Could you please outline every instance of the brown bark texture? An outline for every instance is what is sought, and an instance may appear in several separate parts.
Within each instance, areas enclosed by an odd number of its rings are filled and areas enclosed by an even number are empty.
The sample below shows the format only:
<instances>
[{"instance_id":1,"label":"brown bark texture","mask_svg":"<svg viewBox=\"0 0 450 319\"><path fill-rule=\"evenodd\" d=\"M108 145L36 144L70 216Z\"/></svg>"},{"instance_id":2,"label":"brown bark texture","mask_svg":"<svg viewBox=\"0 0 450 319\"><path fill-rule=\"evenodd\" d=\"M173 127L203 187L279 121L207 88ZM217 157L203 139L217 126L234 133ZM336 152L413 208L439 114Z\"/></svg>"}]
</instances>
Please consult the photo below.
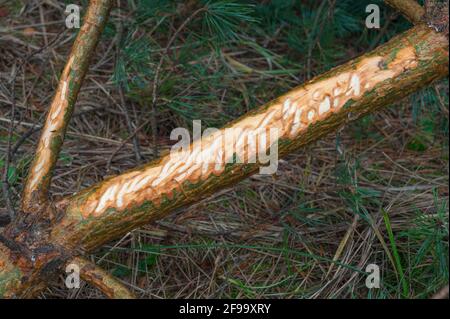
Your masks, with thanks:
<instances>
[{"instance_id":1,"label":"brown bark texture","mask_svg":"<svg viewBox=\"0 0 450 319\"><path fill-rule=\"evenodd\" d=\"M58 158L59 152L63 144L64 136L76 102L77 96L88 68L90 59L95 49L107 20L113 1L111 0L103 0L99 1L91 1L86 14L84 18L84 22L79 32L60 78L58 87L48 112L47 117L37 148L35 157L31 165L22 196L22 204L21 211L28 213L32 213L39 212L47 202L48 196L48 188L51 182L53 169Z\"/></svg>"},{"instance_id":2,"label":"brown bark texture","mask_svg":"<svg viewBox=\"0 0 450 319\"><path fill-rule=\"evenodd\" d=\"M255 173L260 168L268 165L263 156L273 149L281 158L337 130L344 125L374 111L398 101L408 95L448 75L448 39L425 24L419 24L374 50L329 71L295 88L276 99L239 118L204 138L191 143L187 148L170 154L143 166L113 177L54 203L48 202L46 191L82 79L86 71L90 53L84 51L88 45L92 52L110 8L111 1L92 1L90 10L84 26L85 33L89 33L89 25L98 31L91 31L89 41L81 31L70 56L55 98L51 106L37 153L36 160L32 166L24 194L23 209L31 213L44 212L37 218L32 214L23 214L9 225L0 236L0 297L31 297L43 289L51 277L65 265L74 261L81 265L82 277L99 288L109 297L132 297L123 286L96 267L79 258L83 253L91 251L137 227L163 217L176 210L196 202ZM45 171L36 173L36 166ZM39 180L40 187L36 187L34 180ZM50 138L44 137L48 130Z\"/></svg>"},{"instance_id":3,"label":"brown bark texture","mask_svg":"<svg viewBox=\"0 0 450 319\"><path fill-rule=\"evenodd\" d=\"M399 11L411 22L415 24L421 23L423 17L425 13L424 9L414 0L386 0L384 1L392 7Z\"/></svg>"}]
</instances>

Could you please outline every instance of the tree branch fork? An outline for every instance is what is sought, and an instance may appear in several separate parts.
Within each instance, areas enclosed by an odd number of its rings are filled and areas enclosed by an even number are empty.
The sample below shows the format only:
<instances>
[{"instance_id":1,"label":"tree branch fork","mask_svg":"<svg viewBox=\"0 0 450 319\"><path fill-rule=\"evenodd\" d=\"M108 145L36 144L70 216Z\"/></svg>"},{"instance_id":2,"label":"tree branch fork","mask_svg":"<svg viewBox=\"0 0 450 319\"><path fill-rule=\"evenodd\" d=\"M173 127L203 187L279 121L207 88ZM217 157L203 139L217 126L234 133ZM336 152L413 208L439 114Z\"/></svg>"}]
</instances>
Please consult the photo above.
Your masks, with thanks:
<instances>
[{"instance_id":1,"label":"tree branch fork","mask_svg":"<svg viewBox=\"0 0 450 319\"><path fill-rule=\"evenodd\" d=\"M50 109L25 188L21 214L6 227L0 238L0 297L30 297L42 290L56 271L72 261L81 265L83 278L100 289L109 297L132 297L125 287L94 265L79 257L82 253L92 251L109 241L135 228L166 215L176 209L198 201L253 174L263 163L228 163L225 154L235 154L227 148L237 149L248 158L257 154L247 143L251 131L267 132L271 128L277 128L280 133L276 140L279 155L283 156L317 140L350 122L402 98L427 85L448 75L448 39L421 23L377 49L319 76L236 120L207 138L206 145L201 147L201 152L195 153L195 141L183 157L166 156L144 166L106 180L76 194L56 202L48 201L47 191L72 110L89 61L112 5L112 1L99 0L90 2L87 21L75 42ZM239 128L240 136L234 136L235 144L224 143L226 128ZM266 152L273 144L265 139L258 151ZM206 154L206 160L198 160L199 156Z\"/></svg>"}]
</instances>

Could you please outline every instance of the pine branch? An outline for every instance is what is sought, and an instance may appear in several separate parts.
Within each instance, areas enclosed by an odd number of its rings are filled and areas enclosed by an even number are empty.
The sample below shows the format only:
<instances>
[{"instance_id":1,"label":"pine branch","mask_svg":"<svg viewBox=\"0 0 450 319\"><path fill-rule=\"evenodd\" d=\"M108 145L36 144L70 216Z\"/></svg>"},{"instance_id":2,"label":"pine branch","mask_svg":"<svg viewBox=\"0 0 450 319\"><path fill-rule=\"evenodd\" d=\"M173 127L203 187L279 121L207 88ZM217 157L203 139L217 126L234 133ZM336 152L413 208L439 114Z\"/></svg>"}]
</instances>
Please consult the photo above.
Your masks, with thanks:
<instances>
[{"instance_id":1,"label":"pine branch","mask_svg":"<svg viewBox=\"0 0 450 319\"><path fill-rule=\"evenodd\" d=\"M240 158L248 158L257 155L247 144L249 131L267 133L270 128L279 128L278 155L282 156L319 139L349 122L398 100L448 74L448 43L446 38L424 25L420 25L397 37L370 53L351 61L320 76L233 122L228 128L242 129L242 134L234 136L235 143L223 143L226 132L224 128L209 137L202 147L203 152L194 152L200 148L197 142L190 145L190 151L176 156L167 155L143 167L107 180L59 202L56 206L66 214L53 231L54 240L70 247L80 247L91 250L139 226L164 216L176 209L198 201L255 173L262 163L225 163L229 158L225 154L238 153ZM259 153L269 150L267 142ZM238 145L237 138L246 142Z\"/></svg>"},{"instance_id":2,"label":"pine branch","mask_svg":"<svg viewBox=\"0 0 450 319\"><path fill-rule=\"evenodd\" d=\"M77 97L85 75L88 69L89 61L95 49L108 17L113 1L109 0L92 0L85 15L84 22L75 41L63 72L55 95L51 104L43 130L39 141L34 159L30 167L28 176L24 188L21 207L22 211L29 213L42 211L48 200L48 190L65 134Z\"/></svg>"},{"instance_id":3,"label":"pine branch","mask_svg":"<svg viewBox=\"0 0 450 319\"><path fill-rule=\"evenodd\" d=\"M385 2L389 5L402 13L408 20L414 24L418 24L422 22L422 17L424 16L425 12L424 8L423 8L414 0L385 0Z\"/></svg>"}]
</instances>

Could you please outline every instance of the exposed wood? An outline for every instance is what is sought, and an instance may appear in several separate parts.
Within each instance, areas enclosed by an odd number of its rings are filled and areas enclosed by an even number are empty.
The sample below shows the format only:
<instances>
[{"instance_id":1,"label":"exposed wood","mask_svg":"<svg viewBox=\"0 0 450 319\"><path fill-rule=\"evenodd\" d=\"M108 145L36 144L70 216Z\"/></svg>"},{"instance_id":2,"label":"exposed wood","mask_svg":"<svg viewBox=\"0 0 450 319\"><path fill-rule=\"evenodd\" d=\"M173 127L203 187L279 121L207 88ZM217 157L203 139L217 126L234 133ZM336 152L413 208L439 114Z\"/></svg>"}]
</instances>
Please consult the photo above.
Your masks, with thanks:
<instances>
[{"instance_id":1,"label":"exposed wood","mask_svg":"<svg viewBox=\"0 0 450 319\"><path fill-rule=\"evenodd\" d=\"M449 297L449 285L448 285L439 290L434 296L433 294L432 299L448 299Z\"/></svg>"},{"instance_id":2,"label":"exposed wood","mask_svg":"<svg viewBox=\"0 0 450 319\"><path fill-rule=\"evenodd\" d=\"M0 211L0 227L2 227L8 224L9 224L10 220L10 217L8 213L4 211Z\"/></svg>"},{"instance_id":3,"label":"exposed wood","mask_svg":"<svg viewBox=\"0 0 450 319\"><path fill-rule=\"evenodd\" d=\"M70 262L79 266L80 270L80 275L81 279L94 286L104 293L108 298L115 299L134 299L135 297L125 286L112 276L106 271L97 266L85 259L80 257L76 257Z\"/></svg>"},{"instance_id":4,"label":"exposed wood","mask_svg":"<svg viewBox=\"0 0 450 319\"><path fill-rule=\"evenodd\" d=\"M448 75L448 43L445 37L424 25L420 25L397 37L378 49L322 75L231 123L225 128L210 135L200 148L197 142L191 145L189 151L166 156L156 161L93 186L56 204L64 216L53 230L53 239L69 247L80 247L91 250L139 226L166 215L175 209L197 201L252 174L260 167L262 163L227 163L236 154L248 159L264 152L269 148L269 130L276 127L279 131L278 144L279 155L283 156L332 132L349 122L398 100L438 79ZM235 129L231 135L234 142L227 142L227 128L242 129L239 133ZM256 148L248 141L253 138L251 134L255 134Z\"/></svg>"},{"instance_id":5,"label":"exposed wood","mask_svg":"<svg viewBox=\"0 0 450 319\"><path fill-rule=\"evenodd\" d=\"M50 106L45 124L43 128L34 159L30 167L28 176L24 188L21 207L22 211L29 213L41 211L48 199L48 188L51 181L53 169L57 161L67 128L79 91L88 68L89 62L105 25L113 2L112 0L91 0L82 26L75 41L60 79L56 93Z\"/></svg>"}]
</instances>

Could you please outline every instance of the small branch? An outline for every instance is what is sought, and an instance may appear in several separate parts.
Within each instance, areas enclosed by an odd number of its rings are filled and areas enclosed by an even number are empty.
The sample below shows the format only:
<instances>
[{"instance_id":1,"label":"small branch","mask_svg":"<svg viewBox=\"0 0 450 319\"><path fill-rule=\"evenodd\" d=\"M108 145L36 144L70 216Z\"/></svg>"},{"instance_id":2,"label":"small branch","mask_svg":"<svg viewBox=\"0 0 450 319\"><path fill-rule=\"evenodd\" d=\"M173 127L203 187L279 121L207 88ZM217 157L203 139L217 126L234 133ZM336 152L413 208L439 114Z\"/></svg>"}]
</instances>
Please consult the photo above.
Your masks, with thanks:
<instances>
[{"instance_id":1,"label":"small branch","mask_svg":"<svg viewBox=\"0 0 450 319\"><path fill-rule=\"evenodd\" d=\"M2 227L8 225L10 222L11 221L10 214L4 211L0 211L0 227Z\"/></svg>"},{"instance_id":2,"label":"small branch","mask_svg":"<svg viewBox=\"0 0 450 319\"><path fill-rule=\"evenodd\" d=\"M395 9L401 12L411 23L416 24L422 23L422 17L424 16L425 12L424 8L418 4L415 0L385 0L386 3Z\"/></svg>"},{"instance_id":3,"label":"small branch","mask_svg":"<svg viewBox=\"0 0 450 319\"><path fill-rule=\"evenodd\" d=\"M28 213L40 211L45 205L48 199L48 189L51 181L52 175L64 138L67 127L72 114L79 90L82 84L85 75L88 69L89 61L95 49L109 14L113 0L92 0L89 5L87 12L84 19L84 23L78 34L58 85L57 91L50 106L45 124L39 141L34 159L30 167L22 198L22 203L21 207L23 211Z\"/></svg>"},{"instance_id":4,"label":"small branch","mask_svg":"<svg viewBox=\"0 0 450 319\"><path fill-rule=\"evenodd\" d=\"M89 261L83 258L79 257L75 257L69 264L74 264L79 266L80 270L80 276L83 280L102 291L108 298L115 299L135 299L135 296L121 283L107 272Z\"/></svg>"},{"instance_id":5,"label":"small branch","mask_svg":"<svg viewBox=\"0 0 450 319\"><path fill-rule=\"evenodd\" d=\"M190 15L180 26L174 33L168 42L165 48L162 53L161 57L156 68L155 74L153 82L152 91L151 114L152 137L154 145L153 148L154 152L154 156L158 156L157 130L156 111L156 106L158 90L159 80L159 76L164 59L169 53L171 47L176 38L183 29L189 24L191 20L201 12L206 11L206 7L202 7Z\"/></svg>"}]
</instances>

